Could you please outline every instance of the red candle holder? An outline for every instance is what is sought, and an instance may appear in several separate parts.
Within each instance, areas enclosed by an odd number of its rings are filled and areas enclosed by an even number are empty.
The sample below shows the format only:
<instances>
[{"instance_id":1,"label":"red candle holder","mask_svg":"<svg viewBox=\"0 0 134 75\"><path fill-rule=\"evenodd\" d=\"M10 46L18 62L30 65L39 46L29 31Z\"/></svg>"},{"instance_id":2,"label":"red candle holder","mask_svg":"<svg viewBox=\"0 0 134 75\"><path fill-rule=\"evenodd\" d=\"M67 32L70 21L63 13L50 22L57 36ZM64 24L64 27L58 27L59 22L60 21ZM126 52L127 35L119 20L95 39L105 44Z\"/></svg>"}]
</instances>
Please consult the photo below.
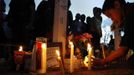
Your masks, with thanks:
<instances>
[{"instance_id":1,"label":"red candle holder","mask_svg":"<svg viewBox=\"0 0 134 75\"><path fill-rule=\"evenodd\" d=\"M22 64L24 61L25 52L23 51L15 51L14 54L14 60L16 64Z\"/></svg>"}]
</instances>

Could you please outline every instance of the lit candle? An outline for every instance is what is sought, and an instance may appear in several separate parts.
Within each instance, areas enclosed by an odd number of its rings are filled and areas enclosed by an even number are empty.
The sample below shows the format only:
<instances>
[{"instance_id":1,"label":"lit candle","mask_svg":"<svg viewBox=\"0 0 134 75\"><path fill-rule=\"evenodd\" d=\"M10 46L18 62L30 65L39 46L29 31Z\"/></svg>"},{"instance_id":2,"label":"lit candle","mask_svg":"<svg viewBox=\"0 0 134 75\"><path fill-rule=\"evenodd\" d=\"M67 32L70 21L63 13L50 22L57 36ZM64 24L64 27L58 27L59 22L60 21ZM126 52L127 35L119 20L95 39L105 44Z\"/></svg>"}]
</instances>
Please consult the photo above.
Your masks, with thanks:
<instances>
[{"instance_id":1,"label":"lit candle","mask_svg":"<svg viewBox=\"0 0 134 75\"><path fill-rule=\"evenodd\" d=\"M57 58L59 60L61 60L60 54L59 50L56 50Z\"/></svg>"},{"instance_id":2,"label":"lit candle","mask_svg":"<svg viewBox=\"0 0 134 75\"><path fill-rule=\"evenodd\" d=\"M92 52L92 48L90 44L88 42L87 46L88 54L88 68L90 71L91 67L91 60Z\"/></svg>"},{"instance_id":3,"label":"lit candle","mask_svg":"<svg viewBox=\"0 0 134 75\"><path fill-rule=\"evenodd\" d=\"M47 47L46 43L42 43L41 48L42 48L41 51L41 68L40 72L41 74L46 73L47 66L45 65L47 65L46 61L47 57Z\"/></svg>"},{"instance_id":4,"label":"lit candle","mask_svg":"<svg viewBox=\"0 0 134 75\"><path fill-rule=\"evenodd\" d=\"M64 68L61 58L59 50L56 50L57 58L60 64L60 65L63 75L65 75Z\"/></svg>"},{"instance_id":5,"label":"lit candle","mask_svg":"<svg viewBox=\"0 0 134 75\"><path fill-rule=\"evenodd\" d=\"M19 70L21 64L24 63L24 59L25 51L24 53L23 48L24 47L20 46L18 51L15 51L14 53L14 57L16 65L16 70Z\"/></svg>"},{"instance_id":6,"label":"lit candle","mask_svg":"<svg viewBox=\"0 0 134 75\"><path fill-rule=\"evenodd\" d=\"M23 47L21 46L20 45L19 51L23 51Z\"/></svg>"},{"instance_id":7,"label":"lit candle","mask_svg":"<svg viewBox=\"0 0 134 75\"><path fill-rule=\"evenodd\" d=\"M69 44L71 48L70 61L70 72L72 73L74 71L73 64L74 60L73 62L74 52L74 47L73 42L69 42Z\"/></svg>"}]
</instances>

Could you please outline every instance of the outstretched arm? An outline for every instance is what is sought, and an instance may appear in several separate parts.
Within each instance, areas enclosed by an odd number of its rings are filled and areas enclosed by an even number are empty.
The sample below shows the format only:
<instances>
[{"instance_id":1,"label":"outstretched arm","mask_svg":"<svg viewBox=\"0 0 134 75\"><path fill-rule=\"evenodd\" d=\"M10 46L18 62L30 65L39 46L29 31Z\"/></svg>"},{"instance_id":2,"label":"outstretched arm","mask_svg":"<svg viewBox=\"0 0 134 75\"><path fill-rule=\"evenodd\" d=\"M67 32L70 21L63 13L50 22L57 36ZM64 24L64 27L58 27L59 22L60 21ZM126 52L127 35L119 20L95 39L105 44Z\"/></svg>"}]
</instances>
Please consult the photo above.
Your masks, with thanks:
<instances>
[{"instance_id":1,"label":"outstretched arm","mask_svg":"<svg viewBox=\"0 0 134 75\"><path fill-rule=\"evenodd\" d=\"M101 60L102 59L94 59L93 63L95 66L99 65L103 65L107 63L112 62L112 61L117 59L126 54L128 50L128 48L126 47L119 47L118 49L113 52L107 57L106 58Z\"/></svg>"},{"instance_id":2,"label":"outstretched arm","mask_svg":"<svg viewBox=\"0 0 134 75\"><path fill-rule=\"evenodd\" d=\"M102 60L102 64L104 64L110 62L119 58L127 53L128 49L127 47L119 47L119 48L109 55L109 56Z\"/></svg>"}]
</instances>

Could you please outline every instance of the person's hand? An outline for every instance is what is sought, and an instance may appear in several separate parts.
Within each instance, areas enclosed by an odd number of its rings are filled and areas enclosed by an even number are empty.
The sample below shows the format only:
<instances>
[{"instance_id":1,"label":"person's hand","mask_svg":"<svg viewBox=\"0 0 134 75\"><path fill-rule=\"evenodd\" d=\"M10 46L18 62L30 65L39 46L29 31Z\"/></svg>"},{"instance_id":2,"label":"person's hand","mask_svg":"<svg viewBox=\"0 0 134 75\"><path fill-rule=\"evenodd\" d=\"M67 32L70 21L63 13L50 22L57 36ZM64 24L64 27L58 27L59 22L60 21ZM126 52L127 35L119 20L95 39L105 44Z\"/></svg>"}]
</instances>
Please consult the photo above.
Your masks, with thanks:
<instances>
[{"instance_id":1,"label":"person's hand","mask_svg":"<svg viewBox=\"0 0 134 75\"><path fill-rule=\"evenodd\" d=\"M106 60L104 59L97 58L93 58L92 64L93 64L92 68L95 69L103 69L107 68Z\"/></svg>"},{"instance_id":2,"label":"person's hand","mask_svg":"<svg viewBox=\"0 0 134 75\"><path fill-rule=\"evenodd\" d=\"M105 63L104 59L96 58L92 58L92 62L93 66L101 66L105 65Z\"/></svg>"}]
</instances>

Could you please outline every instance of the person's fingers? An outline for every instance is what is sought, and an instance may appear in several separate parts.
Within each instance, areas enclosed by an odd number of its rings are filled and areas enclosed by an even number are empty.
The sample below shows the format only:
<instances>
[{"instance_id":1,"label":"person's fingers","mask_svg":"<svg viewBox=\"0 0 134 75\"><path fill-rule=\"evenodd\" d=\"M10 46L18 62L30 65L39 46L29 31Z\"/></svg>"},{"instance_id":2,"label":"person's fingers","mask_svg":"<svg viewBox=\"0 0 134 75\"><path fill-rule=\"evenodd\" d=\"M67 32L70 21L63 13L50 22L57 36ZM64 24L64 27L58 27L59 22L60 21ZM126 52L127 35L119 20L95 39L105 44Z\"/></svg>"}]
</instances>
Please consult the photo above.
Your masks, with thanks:
<instances>
[{"instance_id":1,"label":"person's fingers","mask_svg":"<svg viewBox=\"0 0 134 75\"><path fill-rule=\"evenodd\" d=\"M98 66L102 65L101 60L101 59L96 58L92 58L92 63L94 66Z\"/></svg>"}]
</instances>

